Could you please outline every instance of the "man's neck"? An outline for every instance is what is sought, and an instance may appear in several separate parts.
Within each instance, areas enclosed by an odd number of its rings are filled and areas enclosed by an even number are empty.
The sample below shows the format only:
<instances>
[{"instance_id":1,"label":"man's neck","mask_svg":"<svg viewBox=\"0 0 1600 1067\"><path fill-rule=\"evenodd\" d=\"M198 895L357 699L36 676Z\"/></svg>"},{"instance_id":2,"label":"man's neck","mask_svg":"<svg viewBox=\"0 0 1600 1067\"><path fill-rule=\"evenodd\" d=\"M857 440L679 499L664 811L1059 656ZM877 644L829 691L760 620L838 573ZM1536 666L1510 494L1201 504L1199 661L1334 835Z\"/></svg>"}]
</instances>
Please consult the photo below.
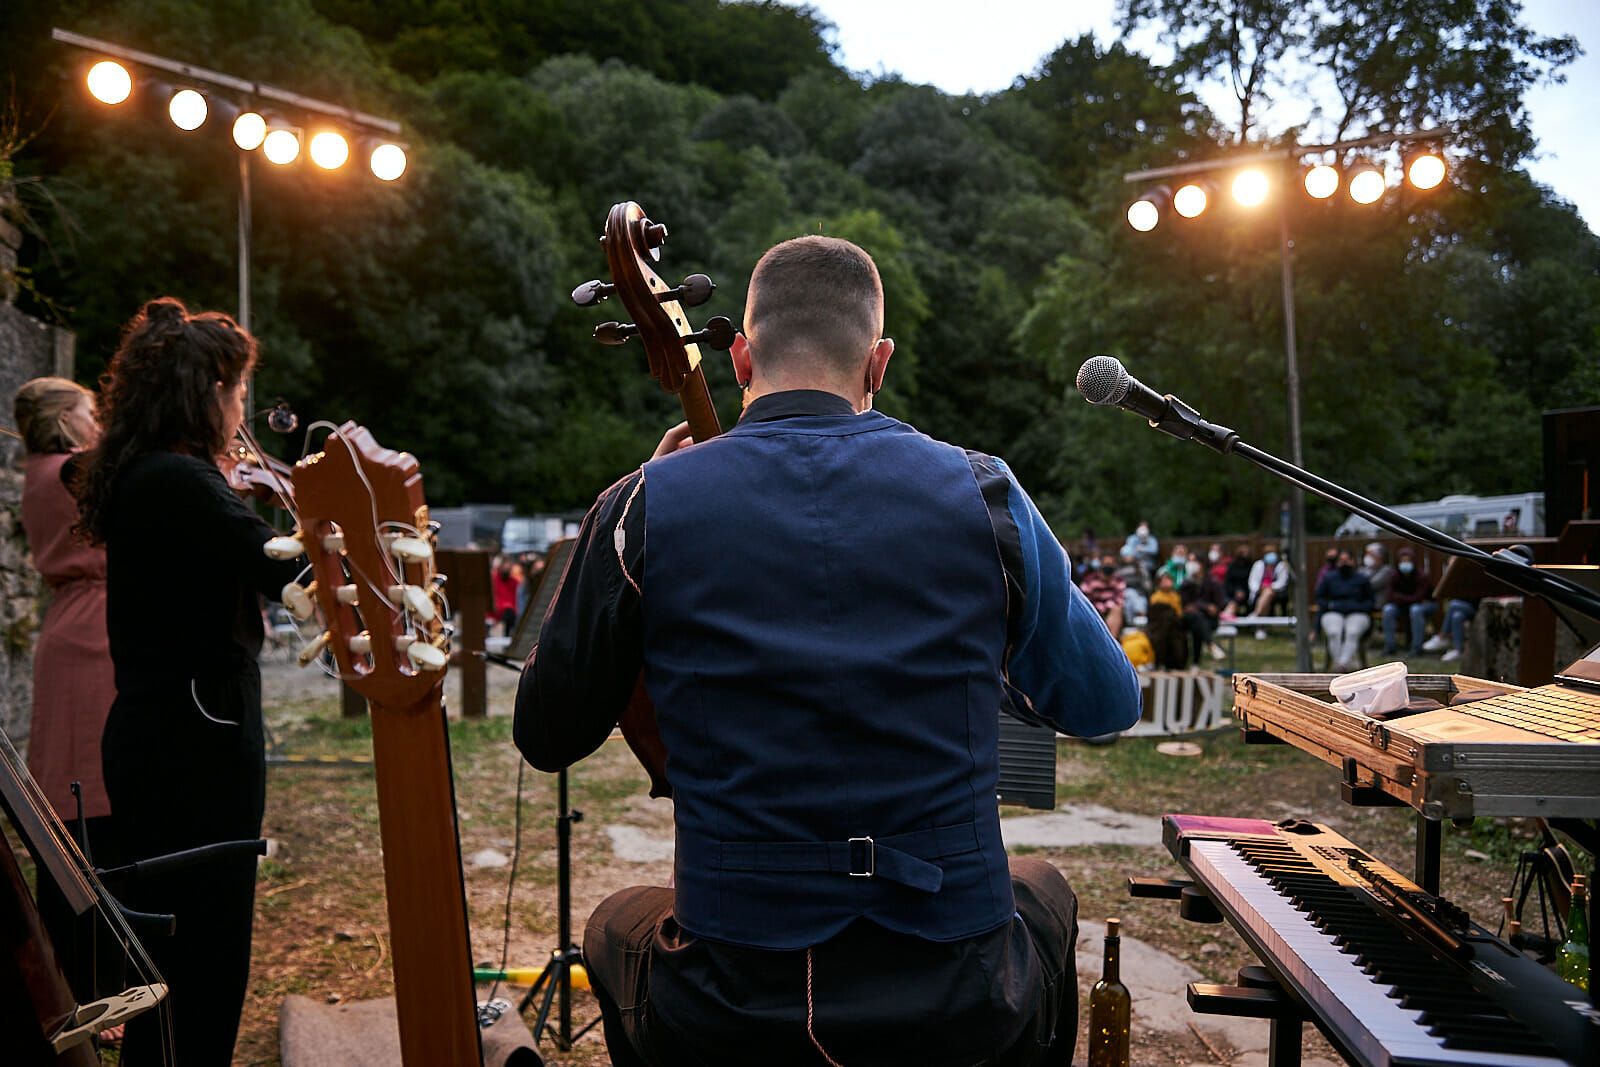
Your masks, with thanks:
<instances>
[{"instance_id":1,"label":"man's neck","mask_svg":"<svg viewBox=\"0 0 1600 1067\"><path fill-rule=\"evenodd\" d=\"M776 393L803 390L811 390L831 393L844 399L858 414L871 409L871 396L858 386L853 391L832 381L807 381L803 382L771 381L756 378L744 392L743 407L747 408L758 398Z\"/></svg>"}]
</instances>

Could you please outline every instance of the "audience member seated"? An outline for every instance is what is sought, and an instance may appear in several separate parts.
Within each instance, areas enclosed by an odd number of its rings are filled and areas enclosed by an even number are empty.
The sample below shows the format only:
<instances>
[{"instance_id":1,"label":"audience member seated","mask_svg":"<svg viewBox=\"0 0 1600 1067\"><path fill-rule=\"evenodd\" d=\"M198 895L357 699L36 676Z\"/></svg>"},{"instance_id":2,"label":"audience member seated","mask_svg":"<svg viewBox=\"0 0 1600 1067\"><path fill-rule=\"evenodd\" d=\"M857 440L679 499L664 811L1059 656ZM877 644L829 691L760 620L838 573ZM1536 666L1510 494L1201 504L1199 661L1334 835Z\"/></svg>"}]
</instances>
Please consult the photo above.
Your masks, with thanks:
<instances>
[{"instance_id":1,"label":"audience member seated","mask_svg":"<svg viewBox=\"0 0 1600 1067\"><path fill-rule=\"evenodd\" d=\"M1387 548L1378 542L1371 542L1366 546L1361 570L1367 575L1372 586L1376 608L1381 612L1388 602L1390 588L1396 572L1388 562Z\"/></svg>"},{"instance_id":2,"label":"audience member seated","mask_svg":"<svg viewBox=\"0 0 1600 1067\"><path fill-rule=\"evenodd\" d=\"M1336 569L1340 550L1336 547L1330 547L1325 554L1324 562L1319 569L1312 584L1313 590L1317 588L1325 577Z\"/></svg>"},{"instance_id":3,"label":"audience member seated","mask_svg":"<svg viewBox=\"0 0 1600 1067\"><path fill-rule=\"evenodd\" d=\"M1105 622L1113 637L1119 636L1124 624L1125 586L1122 579L1116 576L1117 562L1115 557L1108 553L1102 557L1099 568L1086 575L1080 586L1081 590Z\"/></svg>"},{"instance_id":4,"label":"audience member seated","mask_svg":"<svg viewBox=\"0 0 1600 1067\"><path fill-rule=\"evenodd\" d=\"M1158 541L1151 535L1148 521L1141 521L1133 534L1129 535L1120 552L1124 556L1132 555L1148 576L1154 571L1159 553Z\"/></svg>"},{"instance_id":5,"label":"audience member seated","mask_svg":"<svg viewBox=\"0 0 1600 1067\"><path fill-rule=\"evenodd\" d=\"M1152 645L1156 669L1181 670L1188 666L1188 639L1179 609L1172 604L1178 595L1175 590L1159 588L1159 584L1170 580L1165 574L1158 578L1158 589L1151 595L1146 632ZM1171 600L1164 596L1163 592L1170 594Z\"/></svg>"},{"instance_id":6,"label":"audience member seated","mask_svg":"<svg viewBox=\"0 0 1600 1067\"><path fill-rule=\"evenodd\" d=\"M1356 568L1350 552L1342 549L1337 555L1334 569L1325 575L1316 587L1315 594L1322 629L1327 639L1332 668L1335 673L1345 673L1355 668L1362 639L1370 626L1370 615L1374 605L1373 591L1369 578Z\"/></svg>"},{"instance_id":7,"label":"audience member seated","mask_svg":"<svg viewBox=\"0 0 1600 1067\"><path fill-rule=\"evenodd\" d=\"M1383 653L1392 657L1398 650L1396 635L1397 625L1403 616L1409 621L1409 655L1416 656L1422 654L1428 619L1437 611L1437 605L1432 598L1433 586L1432 579L1418 568L1413 549L1403 546L1398 552L1395 573L1388 589L1388 601L1382 605L1382 621L1384 637Z\"/></svg>"},{"instance_id":8,"label":"audience member seated","mask_svg":"<svg viewBox=\"0 0 1600 1067\"><path fill-rule=\"evenodd\" d=\"M1195 576L1181 586L1179 591L1183 606L1183 622L1190 636L1192 662L1199 664L1203 653L1208 649L1213 660L1224 659L1223 650L1212 641L1226 600L1221 582L1206 568L1198 566Z\"/></svg>"},{"instance_id":9,"label":"audience member seated","mask_svg":"<svg viewBox=\"0 0 1600 1067\"><path fill-rule=\"evenodd\" d=\"M1206 566L1212 578L1221 586L1225 583L1226 578L1230 565L1230 560L1224 551L1221 543L1212 543L1209 547L1207 554Z\"/></svg>"},{"instance_id":10,"label":"audience member seated","mask_svg":"<svg viewBox=\"0 0 1600 1067\"><path fill-rule=\"evenodd\" d=\"M1161 565L1158 574L1165 574L1171 577L1175 588L1181 586L1187 577L1187 569L1190 556L1186 545L1180 543L1176 545L1168 559Z\"/></svg>"},{"instance_id":11,"label":"audience member seated","mask_svg":"<svg viewBox=\"0 0 1600 1067\"><path fill-rule=\"evenodd\" d=\"M1229 619L1249 614L1252 601L1250 582L1253 563L1249 546L1242 543L1236 545L1222 578L1224 594L1227 601L1222 618Z\"/></svg>"},{"instance_id":12,"label":"audience member seated","mask_svg":"<svg viewBox=\"0 0 1600 1067\"><path fill-rule=\"evenodd\" d=\"M1444 617L1440 627L1440 632L1423 645L1423 650L1431 652L1445 649L1441 659L1447 663L1460 658L1464 649L1467 627L1476 614L1477 600L1451 599L1446 606Z\"/></svg>"},{"instance_id":13,"label":"audience member seated","mask_svg":"<svg viewBox=\"0 0 1600 1067\"><path fill-rule=\"evenodd\" d=\"M1249 596L1253 615L1264 616L1275 613L1275 608L1287 602L1290 572L1287 562L1280 558L1276 545L1268 543L1261 559L1255 562L1250 569L1248 581ZM1257 628L1256 639L1265 639L1267 631Z\"/></svg>"},{"instance_id":14,"label":"audience member seated","mask_svg":"<svg viewBox=\"0 0 1600 1067\"><path fill-rule=\"evenodd\" d=\"M1149 600L1149 608L1152 612L1158 604L1165 604L1171 608L1175 616L1181 614L1183 605L1175 583L1170 573L1164 569L1157 575L1155 589L1151 594Z\"/></svg>"},{"instance_id":15,"label":"audience member seated","mask_svg":"<svg viewBox=\"0 0 1600 1067\"><path fill-rule=\"evenodd\" d=\"M1116 577L1122 581L1125 589L1124 610L1125 618L1130 620L1146 615L1148 606L1148 596L1150 591L1149 574L1131 553L1123 552L1121 559L1121 564L1115 571Z\"/></svg>"},{"instance_id":16,"label":"audience member seated","mask_svg":"<svg viewBox=\"0 0 1600 1067\"><path fill-rule=\"evenodd\" d=\"M1098 566L1101 555L1096 534L1092 528L1085 527L1076 552L1072 555L1076 562L1073 568L1073 576L1075 581L1081 584L1084 577Z\"/></svg>"}]
</instances>

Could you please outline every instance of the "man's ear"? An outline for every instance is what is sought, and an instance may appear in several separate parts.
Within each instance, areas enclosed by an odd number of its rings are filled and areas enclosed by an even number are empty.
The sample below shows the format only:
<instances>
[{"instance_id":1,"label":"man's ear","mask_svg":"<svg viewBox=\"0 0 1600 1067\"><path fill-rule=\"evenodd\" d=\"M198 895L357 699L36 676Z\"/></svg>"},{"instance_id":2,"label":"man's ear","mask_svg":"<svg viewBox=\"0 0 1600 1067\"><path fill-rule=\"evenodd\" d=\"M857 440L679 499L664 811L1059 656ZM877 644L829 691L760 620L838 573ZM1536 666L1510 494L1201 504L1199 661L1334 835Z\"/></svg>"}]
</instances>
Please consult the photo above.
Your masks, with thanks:
<instances>
[{"instance_id":1,"label":"man's ear","mask_svg":"<svg viewBox=\"0 0 1600 1067\"><path fill-rule=\"evenodd\" d=\"M736 382L742 389L750 386L753 373L749 344L743 332L735 334L729 353Z\"/></svg>"},{"instance_id":2,"label":"man's ear","mask_svg":"<svg viewBox=\"0 0 1600 1067\"><path fill-rule=\"evenodd\" d=\"M892 338L885 337L878 340L873 347L869 356L867 384L869 391L874 394L881 390L887 365L895 349L895 344Z\"/></svg>"}]
</instances>

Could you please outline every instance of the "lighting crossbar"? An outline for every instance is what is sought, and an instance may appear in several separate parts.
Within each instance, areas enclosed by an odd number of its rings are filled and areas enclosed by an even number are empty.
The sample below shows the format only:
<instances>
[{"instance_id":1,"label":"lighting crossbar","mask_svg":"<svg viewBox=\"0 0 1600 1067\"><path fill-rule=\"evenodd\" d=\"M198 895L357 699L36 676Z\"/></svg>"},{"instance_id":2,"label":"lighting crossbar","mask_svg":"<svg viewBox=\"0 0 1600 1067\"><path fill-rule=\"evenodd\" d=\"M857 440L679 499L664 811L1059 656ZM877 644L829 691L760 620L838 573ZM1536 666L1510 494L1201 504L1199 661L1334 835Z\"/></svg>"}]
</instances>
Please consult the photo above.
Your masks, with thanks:
<instances>
[{"instance_id":1,"label":"lighting crossbar","mask_svg":"<svg viewBox=\"0 0 1600 1067\"><path fill-rule=\"evenodd\" d=\"M180 75L184 78L307 111L329 116L350 124L399 136L402 130L398 122L299 94L262 83L252 82L229 75L54 27L51 36L56 41L131 62L146 67Z\"/></svg>"}]
</instances>

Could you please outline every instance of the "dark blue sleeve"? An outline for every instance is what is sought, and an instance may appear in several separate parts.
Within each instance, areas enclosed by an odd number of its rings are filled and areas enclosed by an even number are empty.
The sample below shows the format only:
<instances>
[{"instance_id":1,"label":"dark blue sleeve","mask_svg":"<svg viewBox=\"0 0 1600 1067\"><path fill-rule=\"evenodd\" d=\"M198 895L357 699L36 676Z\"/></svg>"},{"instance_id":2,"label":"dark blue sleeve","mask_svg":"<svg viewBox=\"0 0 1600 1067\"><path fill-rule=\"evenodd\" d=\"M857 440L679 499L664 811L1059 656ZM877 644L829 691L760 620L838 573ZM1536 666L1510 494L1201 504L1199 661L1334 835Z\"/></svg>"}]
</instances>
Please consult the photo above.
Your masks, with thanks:
<instances>
[{"instance_id":1,"label":"dark blue sleeve","mask_svg":"<svg viewBox=\"0 0 1600 1067\"><path fill-rule=\"evenodd\" d=\"M1141 708L1140 685L1132 665L1084 594L1072 583L1069 559L1034 504L1001 460L969 453L990 509L1007 574L1008 593L1016 600L1010 607L1007 680L1015 696L1025 702L1021 717L1038 719L1065 733L1086 737L1128 729L1138 721Z\"/></svg>"}]
</instances>

